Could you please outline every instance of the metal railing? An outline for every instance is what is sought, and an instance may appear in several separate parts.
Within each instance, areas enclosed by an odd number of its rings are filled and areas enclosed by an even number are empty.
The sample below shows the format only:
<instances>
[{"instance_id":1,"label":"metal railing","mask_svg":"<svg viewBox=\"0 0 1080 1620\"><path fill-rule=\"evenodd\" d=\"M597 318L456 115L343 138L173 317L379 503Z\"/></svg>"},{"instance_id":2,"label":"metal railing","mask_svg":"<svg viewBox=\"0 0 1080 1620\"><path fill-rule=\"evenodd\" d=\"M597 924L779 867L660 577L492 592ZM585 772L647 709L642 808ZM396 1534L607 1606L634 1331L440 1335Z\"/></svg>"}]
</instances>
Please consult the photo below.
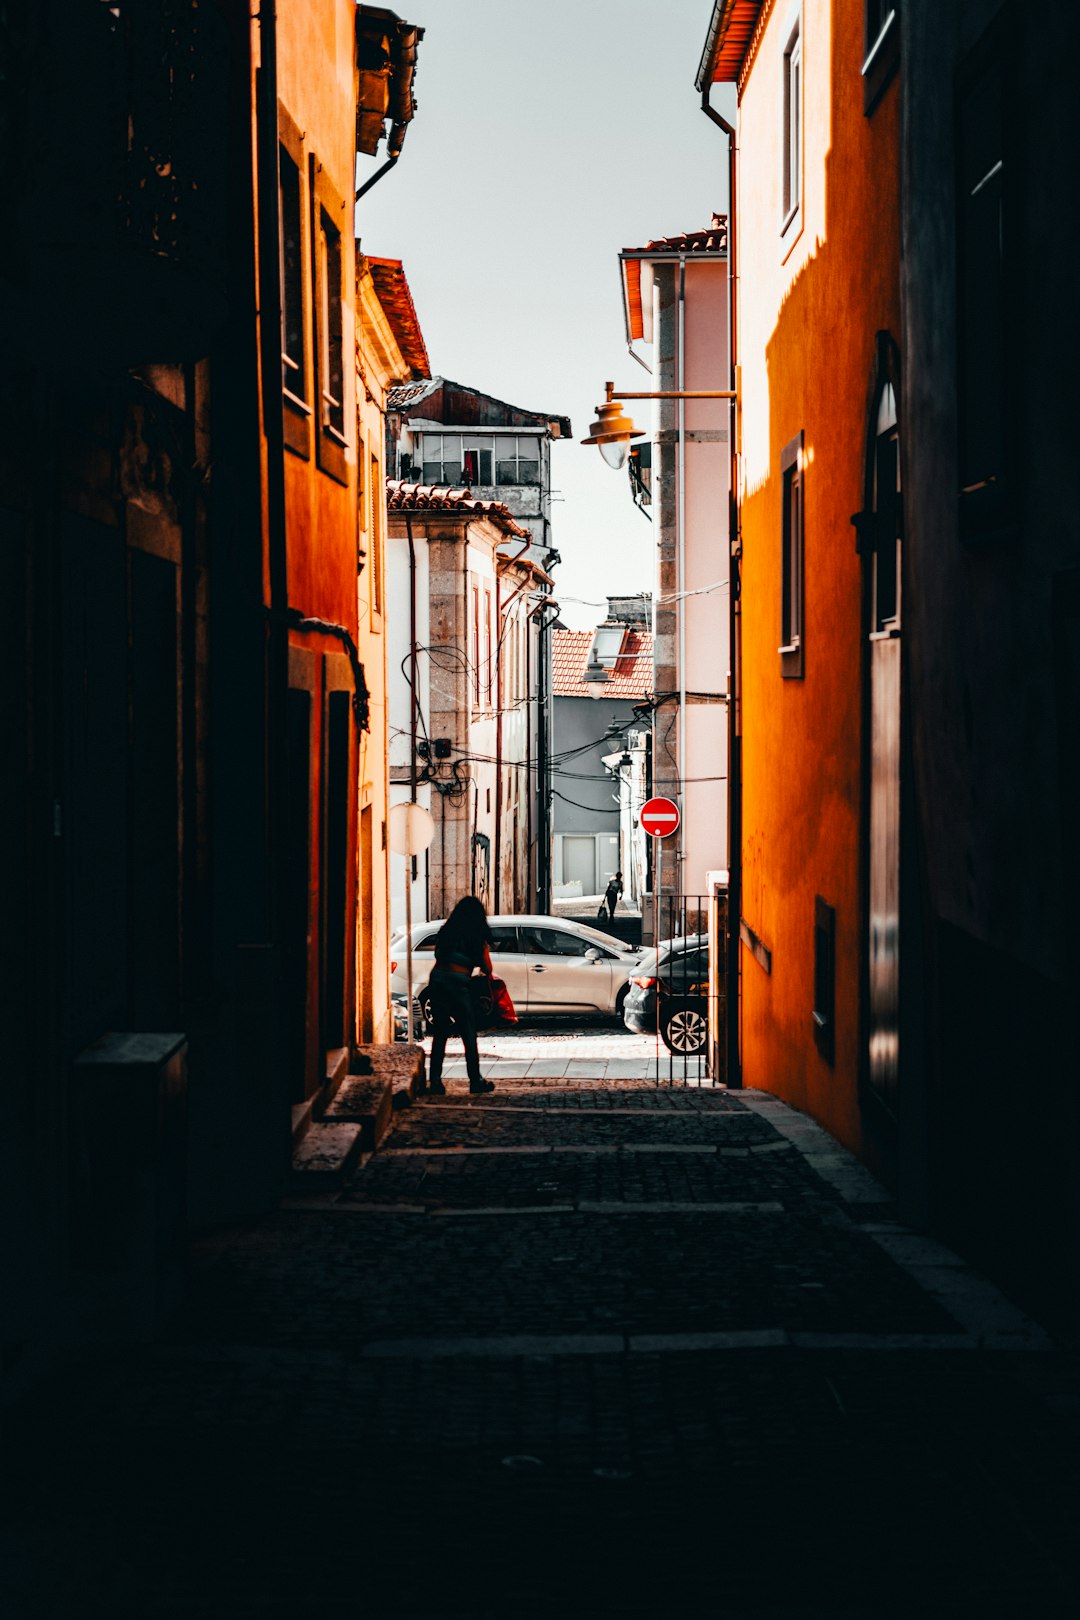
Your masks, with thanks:
<instances>
[{"instance_id":1,"label":"metal railing","mask_svg":"<svg viewBox=\"0 0 1080 1620\"><path fill-rule=\"evenodd\" d=\"M657 1085L684 1086L724 1084L725 1076L727 996L726 965L726 892L719 890L711 896L667 894L653 897L654 938L658 952L653 1007L655 1023Z\"/></svg>"}]
</instances>

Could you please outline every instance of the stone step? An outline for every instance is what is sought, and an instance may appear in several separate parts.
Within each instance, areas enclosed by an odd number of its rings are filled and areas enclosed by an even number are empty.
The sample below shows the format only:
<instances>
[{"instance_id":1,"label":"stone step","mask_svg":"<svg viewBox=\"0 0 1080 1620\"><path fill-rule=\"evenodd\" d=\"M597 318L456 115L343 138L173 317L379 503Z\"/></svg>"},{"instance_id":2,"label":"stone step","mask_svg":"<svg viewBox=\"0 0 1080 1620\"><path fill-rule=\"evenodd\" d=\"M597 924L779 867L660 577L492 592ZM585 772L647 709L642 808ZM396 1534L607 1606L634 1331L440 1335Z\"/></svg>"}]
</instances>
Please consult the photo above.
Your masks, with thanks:
<instances>
[{"instance_id":1,"label":"stone step","mask_svg":"<svg viewBox=\"0 0 1080 1620\"><path fill-rule=\"evenodd\" d=\"M293 1148L290 1187L293 1192L341 1186L356 1165L364 1149L364 1132L360 1123L312 1123L302 1138Z\"/></svg>"},{"instance_id":2,"label":"stone step","mask_svg":"<svg viewBox=\"0 0 1080 1620\"><path fill-rule=\"evenodd\" d=\"M356 1072L344 1074L340 1062L328 1066L327 1084L318 1094L292 1109L293 1149L291 1188L293 1192L340 1185L351 1173L362 1156L373 1154L390 1130L395 1107L407 1106L424 1084L425 1054L421 1046L399 1043L392 1045L366 1045L353 1049L352 1066Z\"/></svg>"},{"instance_id":3,"label":"stone step","mask_svg":"<svg viewBox=\"0 0 1080 1620\"><path fill-rule=\"evenodd\" d=\"M389 1131L392 1123L394 1103L394 1093L391 1081L386 1077L349 1075L345 1080L327 1111L325 1122L326 1126L348 1125L357 1128L361 1132L363 1152L374 1152Z\"/></svg>"},{"instance_id":4,"label":"stone step","mask_svg":"<svg viewBox=\"0 0 1080 1620\"><path fill-rule=\"evenodd\" d=\"M314 1097L295 1105L291 1109L291 1138L294 1148L298 1145L306 1135L312 1124Z\"/></svg>"},{"instance_id":5,"label":"stone step","mask_svg":"<svg viewBox=\"0 0 1080 1620\"><path fill-rule=\"evenodd\" d=\"M422 1046L400 1042L392 1044L364 1045L354 1048L350 1077L369 1076L389 1080L400 1105L422 1090L424 1085L426 1056Z\"/></svg>"},{"instance_id":6,"label":"stone step","mask_svg":"<svg viewBox=\"0 0 1080 1620\"><path fill-rule=\"evenodd\" d=\"M326 1069L324 1081L320 1089L302 1102L293 1106L291 1110L291 1139L294 1147L300 1143L312 1125L323 1118L347 1073L350 1053L347 1047L329 1050L326 1054Z\"/></svg>"}]
</instances>

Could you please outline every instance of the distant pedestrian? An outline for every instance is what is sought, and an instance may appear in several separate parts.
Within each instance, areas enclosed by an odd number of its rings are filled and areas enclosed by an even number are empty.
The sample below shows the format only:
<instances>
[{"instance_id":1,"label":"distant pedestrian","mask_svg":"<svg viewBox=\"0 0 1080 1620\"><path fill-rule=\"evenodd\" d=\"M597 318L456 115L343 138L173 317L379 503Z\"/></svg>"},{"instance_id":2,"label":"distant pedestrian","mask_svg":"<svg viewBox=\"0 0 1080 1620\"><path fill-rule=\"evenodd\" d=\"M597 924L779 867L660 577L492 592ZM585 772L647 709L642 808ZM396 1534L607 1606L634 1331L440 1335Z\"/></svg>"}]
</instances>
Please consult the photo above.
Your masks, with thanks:
<instances>
[{"instance_id":1,"label":"distant pedestrian","mask_svg":"<svg viewBox=\"0 0 1080 1620\"><path fill-rule=\"evenodd\" d=\"M470 982L475 968L491 976L490 944L492 939L483 905L475 896L468 896L458 902L436 937L434 944L435 964L429 983L433 1029L429 1089L435 1095L446 1094L441 1076L447 1038L453 1028L464 1044L470 1093L477 1094L494 1091L494 1084L480 1077L476 1015Z\"/></svg>"},{"instance_id":2,"label":"distant pedestrian","mask_svg":"<svg viewBox=\"0 0 1080 1620\"><path fill-rule=\"evenodd\" d=\"M621 870L615 873L608 883L605 893L605 899L608 909L610 919L614 918L618 899L623 893L623 884Z\"/></svg>"}]
</instances>

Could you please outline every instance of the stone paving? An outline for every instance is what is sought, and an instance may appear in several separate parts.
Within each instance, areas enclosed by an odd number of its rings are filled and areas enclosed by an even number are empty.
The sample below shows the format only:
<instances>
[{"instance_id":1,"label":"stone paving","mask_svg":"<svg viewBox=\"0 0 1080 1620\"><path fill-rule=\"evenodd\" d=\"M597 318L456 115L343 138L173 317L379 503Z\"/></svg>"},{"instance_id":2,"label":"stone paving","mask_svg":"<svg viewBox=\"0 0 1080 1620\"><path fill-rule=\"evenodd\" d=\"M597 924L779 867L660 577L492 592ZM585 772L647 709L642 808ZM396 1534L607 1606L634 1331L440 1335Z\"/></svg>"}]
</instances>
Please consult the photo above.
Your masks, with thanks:
<instances>
[{"instance_id":1,"label":"stone paving","mask_svg":"<svg viewBox=\"0 0 1080 1620\"><path fill-rule=\"evenodd\" d=\"M565 1615L720 1620L920 1620L924 1617L1075 1614L1080 1391L1074 1359L945 1248L900 1226L884 1191L813 1124L762 1094L578 1080L565 1072L551 1078L506 1079L491 1097L425 1100L398 1114L388 1143L338 1194L289 1201L266 1219L205 1239L195 1251L190 1305L162 1344L83 1354L10 1425L0 1555L2 1620L532 1620Z\"/></svg>"}]
</instances>

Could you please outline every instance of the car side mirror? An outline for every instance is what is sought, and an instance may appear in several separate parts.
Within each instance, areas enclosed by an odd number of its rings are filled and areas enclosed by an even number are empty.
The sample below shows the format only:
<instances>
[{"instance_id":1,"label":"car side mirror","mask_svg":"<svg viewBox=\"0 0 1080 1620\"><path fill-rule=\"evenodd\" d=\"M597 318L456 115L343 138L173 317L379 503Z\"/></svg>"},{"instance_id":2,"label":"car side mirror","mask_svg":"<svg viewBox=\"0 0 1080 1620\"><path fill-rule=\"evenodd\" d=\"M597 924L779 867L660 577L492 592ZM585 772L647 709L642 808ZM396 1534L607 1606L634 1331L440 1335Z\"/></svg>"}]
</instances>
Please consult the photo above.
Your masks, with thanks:
<instances>
[{"instance_id":1,"label":"car side mirror","mask_svg":"<svg viewBox=\"0 0 1080 1620\"><path fill-rule=\"evenodd\" d=\"M585 960L591 962L599 961L601 958L601 953L597 948L593 947L586 950L585 955Z\"/></svg>"}]
</instances>

